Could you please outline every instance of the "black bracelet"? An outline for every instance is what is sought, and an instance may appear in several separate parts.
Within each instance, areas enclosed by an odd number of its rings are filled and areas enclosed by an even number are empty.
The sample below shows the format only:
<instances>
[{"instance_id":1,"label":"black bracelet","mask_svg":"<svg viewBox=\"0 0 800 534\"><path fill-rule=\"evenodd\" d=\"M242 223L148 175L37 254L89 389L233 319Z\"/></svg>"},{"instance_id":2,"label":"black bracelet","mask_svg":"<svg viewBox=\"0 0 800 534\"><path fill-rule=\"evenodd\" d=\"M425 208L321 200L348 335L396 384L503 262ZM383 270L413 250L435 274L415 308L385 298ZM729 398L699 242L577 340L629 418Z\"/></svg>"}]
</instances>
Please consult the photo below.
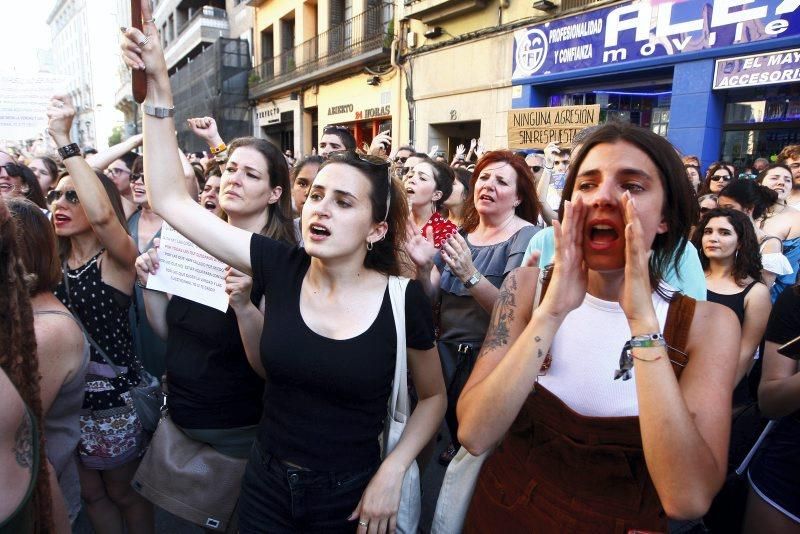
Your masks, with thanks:
<instances>
[{"instance_id":1,"label":"black bracelet","mask_svg":"<svg viewBox=\"0 0 800 534\"><path fill-rule=\"evenodd\" d=\"M78 156L82 155L81 154L80 146L76 143L71 143L58 148L58 152L61 159L63 161L71 157Z\"/></svg>"}]
</instances>

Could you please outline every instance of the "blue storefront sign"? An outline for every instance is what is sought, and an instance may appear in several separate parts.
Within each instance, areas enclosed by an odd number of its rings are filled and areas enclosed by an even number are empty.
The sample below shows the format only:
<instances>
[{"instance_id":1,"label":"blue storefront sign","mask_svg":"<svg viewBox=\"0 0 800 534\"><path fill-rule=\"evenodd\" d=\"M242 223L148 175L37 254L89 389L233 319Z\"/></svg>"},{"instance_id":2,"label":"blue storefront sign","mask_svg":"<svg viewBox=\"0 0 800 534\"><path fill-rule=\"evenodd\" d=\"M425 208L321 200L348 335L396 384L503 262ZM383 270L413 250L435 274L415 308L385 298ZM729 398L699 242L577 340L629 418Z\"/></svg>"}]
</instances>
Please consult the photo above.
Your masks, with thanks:
<instances>
[{"instance_id":1,"label":"blue storefront sign","mask_svg":"<svg viewBox=\"0 0 800 534\"><path fill-rule=\"evenodd\" d=\"M582 69L629 65L660 58L665 63L683 61L712 52L718 54L730 53L736 46L762 42L780 42L800 35L800 0L686 0L682 1L641 0L617 4L515 31L512 81L528 80Z\"/></svg>"},{"instance_id":2,"label":"blue storefront sign","mask_svg":"<svg viewBox=\"0 0 800 534\"><path fill-rule=\"evenodd\" d=\"M760 54L720 59L715 63L714 89L725 89L790 83L800 81L800 49L792 49Z\"/></svg>"}]
</instances>

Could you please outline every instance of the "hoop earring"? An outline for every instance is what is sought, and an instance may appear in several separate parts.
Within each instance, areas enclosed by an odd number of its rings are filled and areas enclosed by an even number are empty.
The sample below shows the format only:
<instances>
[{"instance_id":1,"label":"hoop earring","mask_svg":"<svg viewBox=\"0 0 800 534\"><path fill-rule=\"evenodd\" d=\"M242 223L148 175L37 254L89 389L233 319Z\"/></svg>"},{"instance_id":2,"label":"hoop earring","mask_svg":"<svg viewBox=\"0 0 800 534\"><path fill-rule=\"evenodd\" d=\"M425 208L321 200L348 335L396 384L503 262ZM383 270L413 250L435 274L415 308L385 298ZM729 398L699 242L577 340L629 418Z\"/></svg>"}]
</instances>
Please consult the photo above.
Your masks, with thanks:
<instances>
[{"instance_id":1,"label":"hoop earring","mask_svg":"<svg viewBox=\"0 0 800 534\"><path fill-rule=\"evenodd\" d=\"M367 241L367 247L366 245L367 251L372 251L374 247L374 243L369 241Z\"/></svg>"}]
</instances>

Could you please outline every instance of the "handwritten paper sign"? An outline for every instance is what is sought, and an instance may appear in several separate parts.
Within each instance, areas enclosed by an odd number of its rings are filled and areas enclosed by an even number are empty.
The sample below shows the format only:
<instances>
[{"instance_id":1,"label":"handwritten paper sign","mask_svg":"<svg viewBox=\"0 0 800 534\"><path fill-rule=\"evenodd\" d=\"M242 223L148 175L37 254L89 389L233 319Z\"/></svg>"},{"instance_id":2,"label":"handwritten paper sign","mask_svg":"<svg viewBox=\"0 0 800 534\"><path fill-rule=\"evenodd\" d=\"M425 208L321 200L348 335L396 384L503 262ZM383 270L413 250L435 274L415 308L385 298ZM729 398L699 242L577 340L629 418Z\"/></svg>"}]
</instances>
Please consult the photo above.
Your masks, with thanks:
<instances>
[{"instance_id":1,"label":"handwritten paper sign","mask_svg":"<svg viewBox=\"0 0 800 534\"><path fill-rule=\"evenodd\" d=\"M600 116L600 105L582 105L577 106L513 109L508 112L508 141L510 149L524 149L543 148L551 142L561 143L563 145L570 145L576 133L586 127L599 124Z\"/></svg>"},{"instance_id":2,"label":"handwritten paper sign","mask_svg":"<svg viewBox=\"0 0 800 534\"><path fill-rule=\"evenodd\" d=\"M175 230L165 221L162 226L160 246L158 252L160 265L156 274L148 276L147 288L172 294L225 312L229 304L224 281L226 265L208 254Z\"/></svg>"},{"instance_id":3,"label":"handwritten paper sign","mask_svg":"<svg viewBox=\"0 0 800 534\"><path fill-rule=\"evenodd\" d=\"M66 86L65 77L51 74L38 74L34 76L21 76L10 74L0 74L0 139L11 141L21 141L36 138L43 134L47 126L46 108L52 96L58 93L63 93Z\"/></svg>"}]
</instances>

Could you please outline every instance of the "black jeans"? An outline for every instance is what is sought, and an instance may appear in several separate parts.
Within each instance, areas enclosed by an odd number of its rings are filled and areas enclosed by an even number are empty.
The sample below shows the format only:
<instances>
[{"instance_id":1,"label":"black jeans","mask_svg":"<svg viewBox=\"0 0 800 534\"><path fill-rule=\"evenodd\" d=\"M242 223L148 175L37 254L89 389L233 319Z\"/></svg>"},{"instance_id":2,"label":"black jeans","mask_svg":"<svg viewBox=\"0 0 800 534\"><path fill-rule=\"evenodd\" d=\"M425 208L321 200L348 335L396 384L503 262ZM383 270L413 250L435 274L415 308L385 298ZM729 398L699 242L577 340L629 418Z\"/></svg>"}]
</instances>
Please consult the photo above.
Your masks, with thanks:
<instances>
[{"instance_id":1,"label":"black jeans","mask_svg":"<svg viewBox=\"0 0 800 534\"><path fill-rule=\"evenodd\" d=\"M358 526L357 521L348 521L348 518L355 509L367 485L378 468L379 464L357 471L342 473L314 471L289 466L263 450L257 441L253 447L243 478L239 507L239 532L243 534L250 533L342 533L353 534Z\"/></svg>"},{"instance_id":2,"label":"black jeans","mask_svg":"<svg viewBox=\"0 0 800 534\"><path fill-rule=\"evenodd\" d=\"M445 418L451 438L456 450L460 447L457 437L458 423L456 413L457 401L472 371L483 343L477 342L469 342L457 343L444 341L438 344L439 351L447 394L447 407Z\"/></svg>"}]
</instances>

